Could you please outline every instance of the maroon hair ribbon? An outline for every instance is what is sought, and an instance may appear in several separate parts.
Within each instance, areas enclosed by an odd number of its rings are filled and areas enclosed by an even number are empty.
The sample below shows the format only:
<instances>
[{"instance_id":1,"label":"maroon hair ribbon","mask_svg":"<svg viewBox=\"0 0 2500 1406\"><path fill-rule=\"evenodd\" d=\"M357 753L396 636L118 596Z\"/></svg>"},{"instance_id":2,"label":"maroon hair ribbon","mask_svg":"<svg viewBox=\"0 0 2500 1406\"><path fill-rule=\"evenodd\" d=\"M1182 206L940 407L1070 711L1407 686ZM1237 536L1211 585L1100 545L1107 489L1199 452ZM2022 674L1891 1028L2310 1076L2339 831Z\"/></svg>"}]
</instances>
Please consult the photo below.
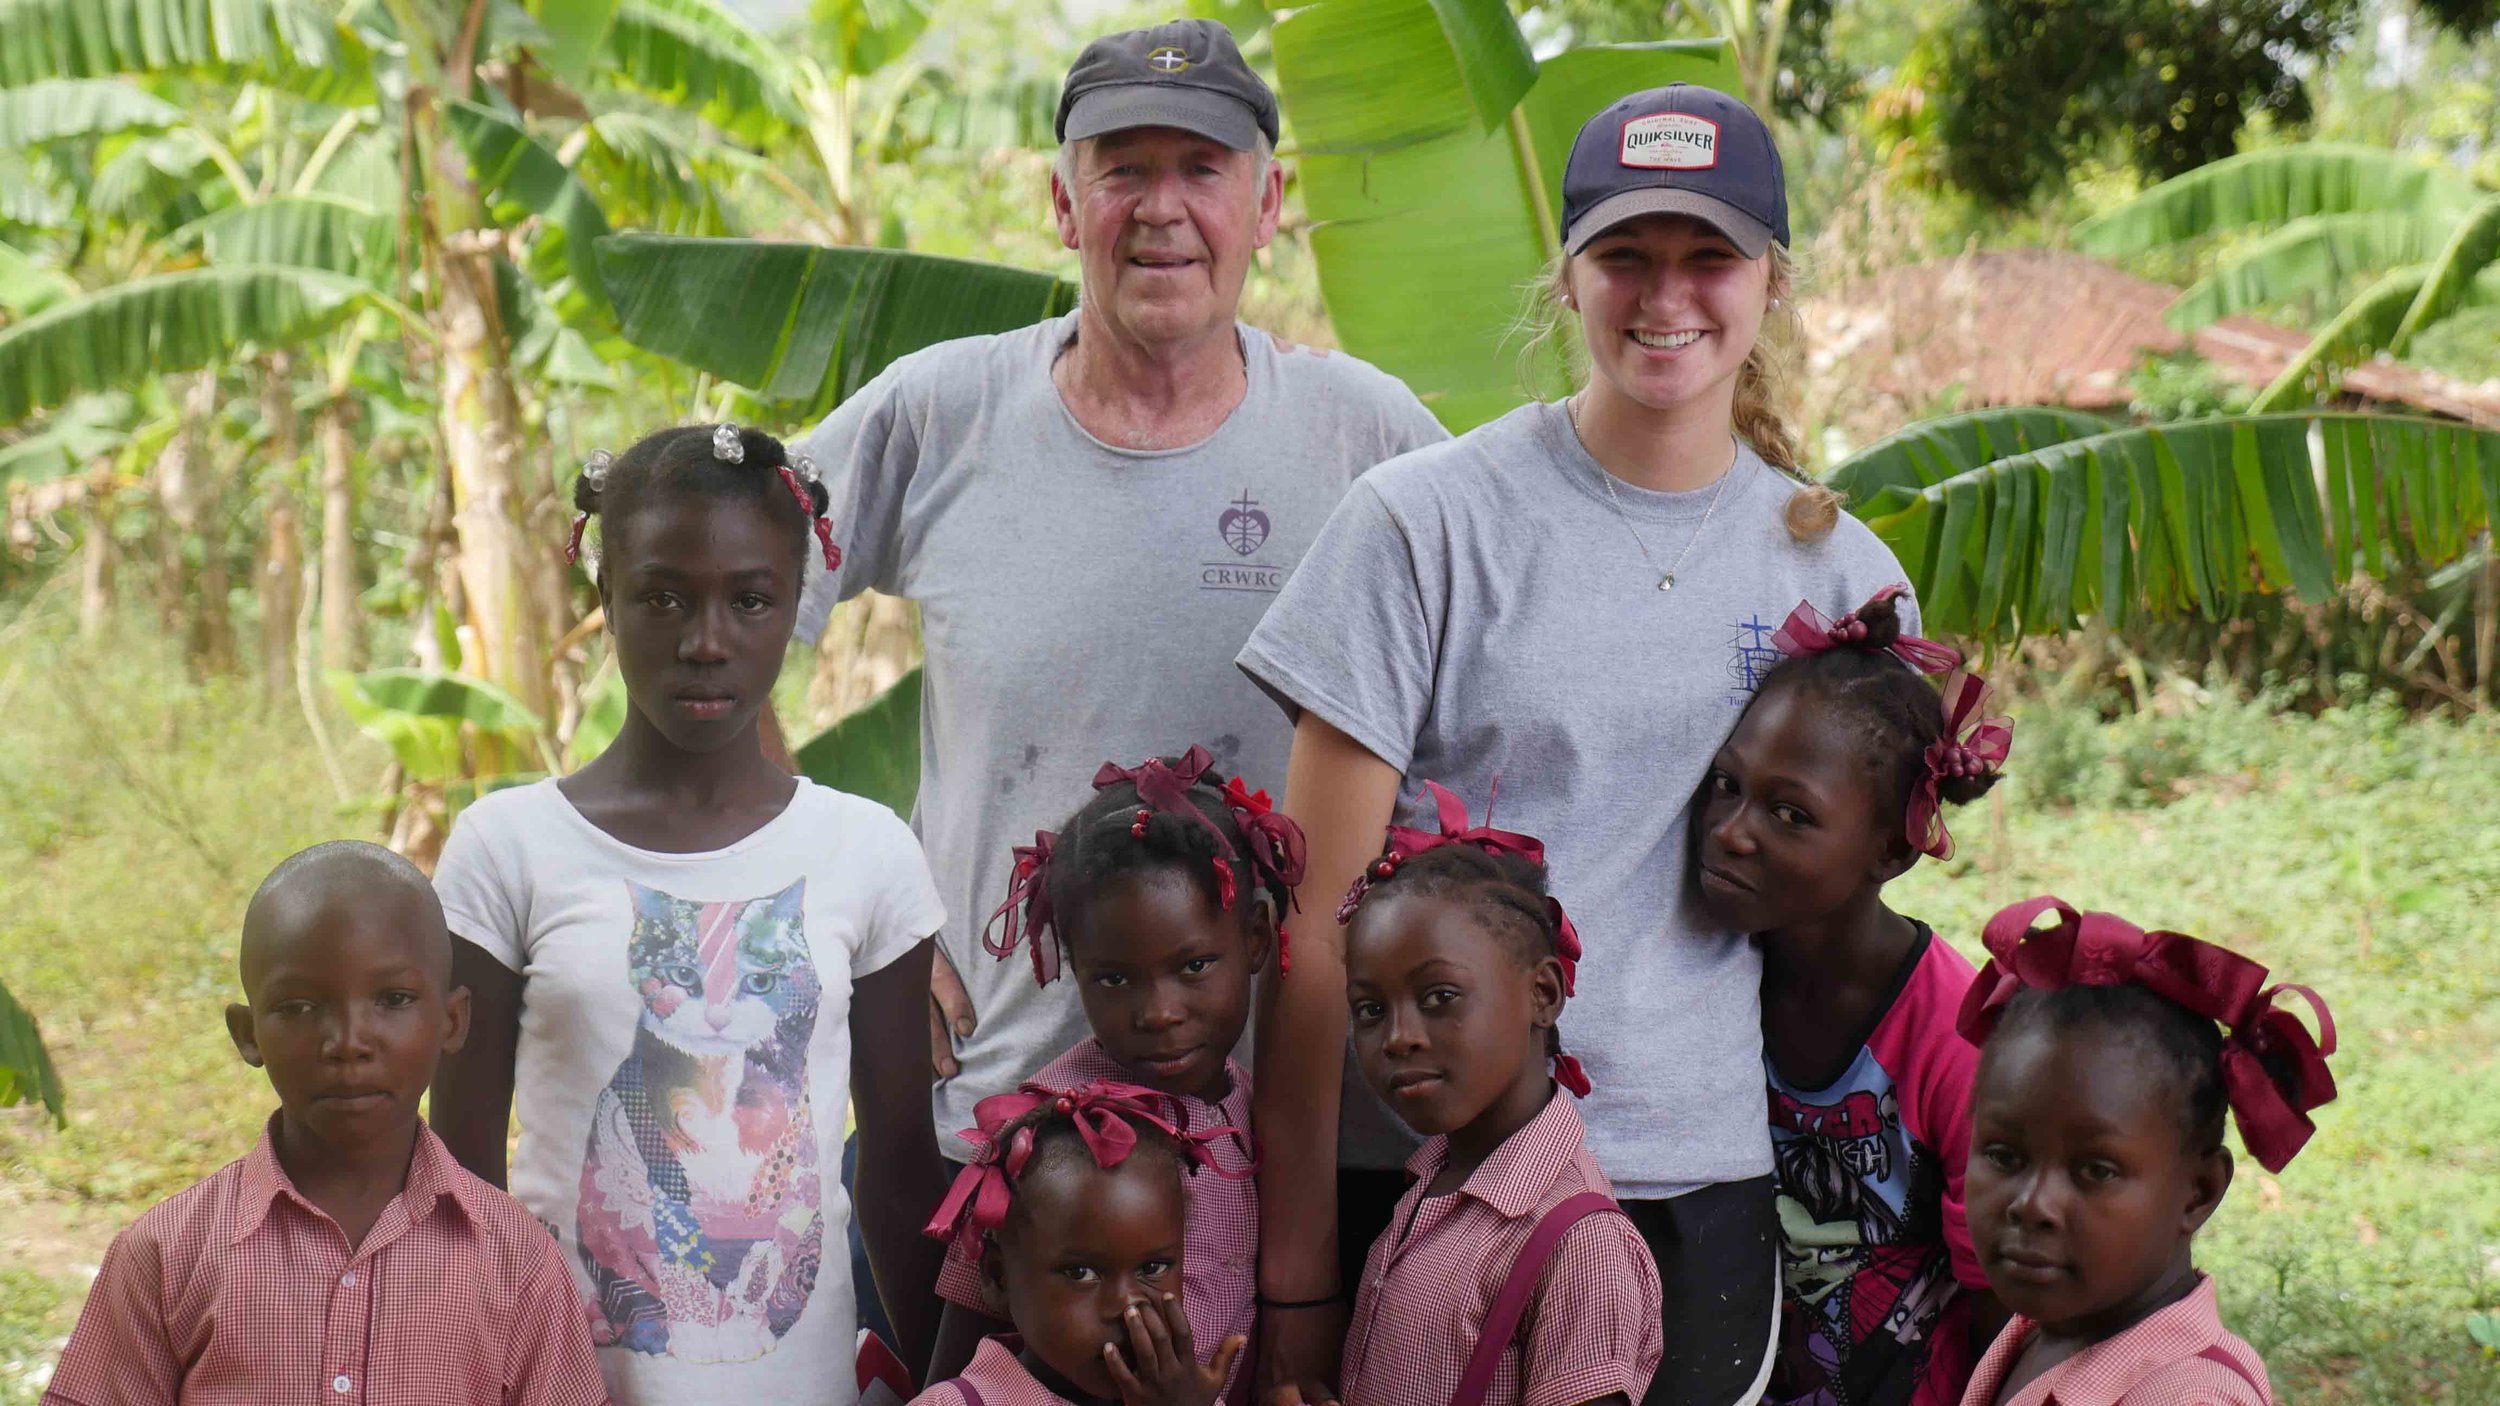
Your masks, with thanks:
<instances>
[{"instance_id":1,"label":"maroon hair ribbon","mask_svg":"<svg viewBox=\"0 0 2500 1406\"><path fill-rule=\"evenodd\" d=\"M572 519L565 549L565 558L569 564L579 564L583 539L590 515L586 512L577 512Z\"/></svg>"},{"instance_id":2,"label":"maroon hair ribbon","mask_svg":"<svg viewBox=\"0 0 2500 1406\"><path fill-rule=\"evenodd\" d=\"M1183 1106L1176 1098L1142 1086L1100 1079L1064 1091L1029 1081L1013 1092L982 1099L975 1106L976 1127L958 1133L976 1149L922 1232L967 1256L976 1251L980 1237L1001 1227L1012 1200L1014 1182L1022 1176L1034 1146L1033 1114L1047 1107L1069 1118L1099 1168L1119 1166L1138 1145L1137 1123L1153 1126L1176 1141L1194 1166L1235 1181L1255 1174L1255 1153L1244 1168L1230 1172L1217 1163L1210 1147L1222 1137L1233 1136L1252 1146L1247 1130L1229 1126L1189 1131Z\"/></svg>"},{"instance_id":3,"label":"maroon hair ribbon","mask_svg":"<svg viewBox=\"0 0 2500 1406\"><path fill-rule=\"evenodd\" d=\"M1266 790L1251 790L1239 776L1229 779L1222 789L1224 800L1246 840L1250 865L1271 891L1281 893L1287 910L1299 908L1295 892L1306 874L1307 848L1305 834L1295 821L1277 812ZM1279 911L1277 934L1278 975L1290 974L1289 938L1284 925L1286 914Z\"/></svg>"},{"instance_id":4,"label":"maroon hair ribbon","mask_svg":"<svg viewBox=\"0 0 2500 1406\"><path fill-rule=\"evenodd\" d=\"M1036 830L1033 844L1014 846L1009 892L984 925L981 938L984 949L1001 961L1013 954L1020 942L1029 943L1037 985L1047 985L1058 973L1057 945L1049 938L1055 919L1049 895L1048 868L1058 838L1048 830ZM1003 935L991 935L1004 919Z\"/></svg>"},{"instance_id":5,"label":"maroon hair ribbon","mask_svg":"<svg viewBox=\"0 0 2500 1406\"><path fill-rule=\"evenodd\" d=\"M1940 784L1946 777L1978 777L1994 774L2010 756L2011 719L1984 714L1991 692L1982 676L1957 669L1941 685L1945 725L1943 735L1923 751L1921 776L1911 795L1906 820L1908 839L1916 849L1941 861L1952 858L1953 845L1942 815Z\"/></svg>"},{"instance_id":6,"label":"maroon hair ribbon","mask_svg":"<svg viewBox=\"0 0 2500 1406\"><path fill-rule=\"evenodd\" d=\"M1878 590L1866 604L1835 619L1825 617L1810 601L1801 601L1771 638L1771 645L1792 658L1804 658L1838 648L1865 648L1869 630L1861 618L1865 609L1908 593L1907 583L1897 583ZM1950 646L1904 632L1882 650L1924 674L1944 674L1961 665L1962 653Z\"/></svg>"},{"instance_id":7,"label":"maroon hair ribbon","mask_svg":"<svg viewBox=\"0 0 2500 1406\"><path fill-rule=\"evenodd\" d=\"M1348 924L1373 886L1392 877L1403 864L1428 851L1449 844L1467 845L1495 855L1514 855L1542 866L1545 862L1544 844L1533 836L1470 823L1464 803L1455 794L1435 781L1422 783L1435 804L1438 833L1391 824L1388 828L1386 853L1357 876L1336 912L1340 926ZM1576 967L1584 952L1578 934L1559 900L1548 894L1543 901L1556 931L1556 950L1565 998L1576 994ZM1579 1062L1565 1053L1554 1055L1555 1078L1577 1096L1586 1098L1591 1086Z\"/></svg>"},{"instance_id":8,"label":"maroon hair ribbon","mask_svg":"<svg viewBox=\"0 0 2500 1406\"><path fill-rule=\"evenodd\" d=\"M1973 1044L1984 1042L2007 1004L2022 988L2137 985L2221 1026L2226 1033L2220 1066L2224 1093L2249 1152L2270 1172L2279 1172L2300 1151L2315 1130L2308 1112L2333 1100L2337 1091L2326 1061L2336 1050L2335 1026L2325 1003L2310 987L2294 984L2265 985L2267 967L2214 944L2176 932L2142 930L2112 914L2079 911L2051 895L2011 904L1988 921L1982 938L1991 957L1967 992L1956 1025ZM2293 1010L2275 1005L2275 998L2286 990L2305 999L2318 1020L2315 1038ZM2054 910L2057 924L2034 931L2034 920ZM2286 1070L2280 1083L2268 1069L2270 1062Z\"/></svg>"}]
</instances>

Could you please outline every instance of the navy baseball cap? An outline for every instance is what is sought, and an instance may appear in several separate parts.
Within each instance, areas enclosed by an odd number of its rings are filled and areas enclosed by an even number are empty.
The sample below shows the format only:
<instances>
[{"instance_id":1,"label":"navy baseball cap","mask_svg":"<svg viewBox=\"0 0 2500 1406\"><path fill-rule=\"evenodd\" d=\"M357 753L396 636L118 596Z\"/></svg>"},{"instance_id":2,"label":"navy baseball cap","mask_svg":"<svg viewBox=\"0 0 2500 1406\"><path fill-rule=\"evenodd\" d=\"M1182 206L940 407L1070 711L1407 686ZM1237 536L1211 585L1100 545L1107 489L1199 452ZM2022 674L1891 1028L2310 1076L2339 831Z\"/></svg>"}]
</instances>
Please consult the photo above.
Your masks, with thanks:
<instances>
[{"instance_id":1,"label":"navy baseball cap","mask_svg":"<svg viewBox=\"0 0 2500 1406\"><path fill-rule=\"evenodd\" d=\"M1562 237L1566 252L1574 255L1615 225L1648 214L1679 214L1699 219L1720 231L1749 259L1762 257L1770 243L1791 243L1782 161L1766 125L1744 102L1714 89L1679 83L1622 97L1586 122L1575 139L1563 179Z\"/></svg>"},{"instance_id":2,"label":"navy baseball cap","mask_svg":"<svg viewBox=\"0 0 2500 1406\"><path fill-rule=\"evenodd\" d=\"M1193 132L1236 150L1250 151L1262 135L1272 148L1280 133L1276 96L1244 60L1229 29L1214 20L1186 19L1097 38L1084 49L1066 77L1054 127L1061 143L1139 127L1171 127Z\"/></svg>"}]
</instances>

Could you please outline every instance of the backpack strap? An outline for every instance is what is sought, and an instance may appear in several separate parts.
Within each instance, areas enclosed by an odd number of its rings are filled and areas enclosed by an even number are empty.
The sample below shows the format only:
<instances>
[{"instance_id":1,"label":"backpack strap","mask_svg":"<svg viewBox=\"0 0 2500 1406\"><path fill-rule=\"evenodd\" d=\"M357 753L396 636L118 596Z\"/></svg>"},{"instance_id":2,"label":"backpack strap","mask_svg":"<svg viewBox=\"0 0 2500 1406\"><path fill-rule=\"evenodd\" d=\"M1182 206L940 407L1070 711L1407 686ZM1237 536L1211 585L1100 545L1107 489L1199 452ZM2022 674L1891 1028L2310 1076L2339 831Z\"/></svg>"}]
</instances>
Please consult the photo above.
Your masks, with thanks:
<instances>
[{"instance_id":1,"label":"backpack strap","mask_svg":"<svg viewBox=\"0 0 2500 1406\"><path fill-rule=\"evenodd\" d=\"M979 1390L968 1377L959 1376L938 1384L955 1388L961 1395L967 1406L986 1406L986 1402Z\"/></svg>"},{"instance_id":2,"label":"backpack strap","mask_svg":"<svg viewBox=\"0 0 2500 1406\"><path fill-rule=\"evenodd\" d=\"M1593 1214L1621 1210L1609 1195L1591 1191L1569 1197L1542 1216L1518 1254L1484 1322L1481 1334L1448 1406L1482 1406L1504 1350L1512 1340L1545 1265L1573 1225Z\"/></svg>"},{"instance_id":3,"label":"backpack strap","mask_svg":"<svg viewBox=\"0 0 2500 1406\"><path fill-rule=\"evenodd\" d=\"M2271 1396L2268 1384L2255 1378L2233 1357L2218 1345L2209 1345L2196 1354L2197 1358L2220 1366L2240 1379L2254 1390L2260 1400L2270 1400Z\"/></svg>"}]
</instances>

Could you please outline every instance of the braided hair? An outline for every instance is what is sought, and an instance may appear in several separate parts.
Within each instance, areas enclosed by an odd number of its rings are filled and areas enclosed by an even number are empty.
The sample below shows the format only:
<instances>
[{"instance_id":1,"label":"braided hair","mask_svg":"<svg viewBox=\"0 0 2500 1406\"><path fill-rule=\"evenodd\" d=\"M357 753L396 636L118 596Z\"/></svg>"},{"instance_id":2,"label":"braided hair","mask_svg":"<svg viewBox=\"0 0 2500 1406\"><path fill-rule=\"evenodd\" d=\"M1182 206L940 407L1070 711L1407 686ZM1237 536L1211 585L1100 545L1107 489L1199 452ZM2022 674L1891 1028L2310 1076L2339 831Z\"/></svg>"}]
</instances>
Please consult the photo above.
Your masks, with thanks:
<instances>
[{"instance_id":1,"label":"braided hair","mask_svg":"<svg viewBox=\"0 0 2500 1406\"><path fill-rule=\"evenodd\" d=\"M1902 814L1927 771L1926 752L1946 736L1947 720L1943 699L1921 674L1888 652L1905 634L1895 598L1881 594L1851 614L1864 628L1864 633L1815 653L1786 658L1766 673L1750 707L1779 693L1800 692L1824 713L1854 731L1878 786L1878 814ZM1939 799L1959 806L1977 800L1992 788L1999 774L1992 769L1975 775L1941 775L1936 779Z\"/></svg>"},{"instance_id":2,"label":"braided hair","mask_svg":"<svg viewBox=\"0 0 2500 1406\"><path fill-rule=\"evenodd\" d=\"M1169 810L1151 810L1142 805L1135 781L1121 781L1096 793L1061 827L1047 882L1057 935L1064 952L1070 930L1082 925L1085 902L1118 879L1144 873L1179 873L1211 901L1222 903L1214 861L1224 858L1240 878L1244 898L1264 894L1280 916L1291 895L1258 869L1242 865L1238 858L1248 852L1249 840L1224 797L1225 777L1210 772L1184 794L1187 802L1205 824ZM1234 905L1245 932L1253 921L1255 904L1237 901Z\"/></svg>"},{"instance_id":3,"label":"braided hair","mask_svg":"<svg viewBox=\"0 0 2500 1406\"><path fill-rule=\"evenodd\" d=\"M618 456L595 452L575 482L572 498L576 511L567 557L578 558L583 531L592 517L601 519L603 535L650 502L687 498L752 499L771 517L788 522L795 543L803 553L811 531L819 541L829 570L839 564L840 552L832 543L829 519L830 495L806 457L792 454L781 441L760 430L725 425L676 427L649 434Z\"/></svg>"},{"instance_id":4,"label":"braided hair","mask_svg":"<svg viewBox=\"0 0 2500 1406\"><path fill-rule=\"evenodd\" d=\"M2024 988L2005 1005L1996 1028L1999 1033L2036 1028L2053 1037L2081 1029L2102 1029L2123 1035L2157 1058L2176 1083L2182 1135L2189 1153L2202 1155L2222 1146L2227 1107L2222 1071L2223 1036L2218 1024L2138 984L2072 985L2050 989Z\"/></svg>"}]
</instances>

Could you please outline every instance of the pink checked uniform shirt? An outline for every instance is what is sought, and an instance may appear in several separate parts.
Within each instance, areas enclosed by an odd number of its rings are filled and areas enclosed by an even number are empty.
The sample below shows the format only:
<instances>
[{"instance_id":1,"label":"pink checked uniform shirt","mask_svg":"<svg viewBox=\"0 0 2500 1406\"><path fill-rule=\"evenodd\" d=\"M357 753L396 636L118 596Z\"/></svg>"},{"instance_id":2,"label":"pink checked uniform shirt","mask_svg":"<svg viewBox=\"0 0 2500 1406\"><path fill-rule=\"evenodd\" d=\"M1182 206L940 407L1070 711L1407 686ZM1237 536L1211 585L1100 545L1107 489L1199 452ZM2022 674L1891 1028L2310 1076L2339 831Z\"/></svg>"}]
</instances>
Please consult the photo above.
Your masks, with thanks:
<instances>
[{"instance_id":1,"label":"pink checked uniform shirt","mask_svg":"<svg viewBox=\"0 0 2500 1406\"><path fill-rule=\"evenodd\" d=\"M959 1378L937 1383L913 1398L909 1406L1069 1406L1068 1402L1040 1383L1020 1362L1017 1349L1009 1345L1009 1339L994 1336L981 1341L973 1358Z\"/></svg>"},{"instance_id":2,"label":"pink checked uniform shirt","mask_svg":"<svg viewBox=\"0 0 2500 1406\"><path fill-rule=\"evenodd\" d=\"M515 1202L458 1166L433 1133L421 1125L405 1186L352 1253L336 1223L297 1193L275 1157L267 1130L251 1153L149 1211L113 1242L43 1400L47 1406L138 1406L142 1403L230 1403L234 1406L503 1406L603 1406L609 1400L588 1338L585 1317L553 1238Z\"/></svg>"},{"instance_id":3,"label":"pink checked uniform shirt","mask_svg":"<svg viewBox=\"0 0 2500 1406\"><path fill-rule=\"evenodd\" d=\"M1255 1316L1256 1256L1260 1214L1253 1178L1226 1179L1202 1169L1188 1178L1188 1212L1183 1251L1183 1303L1198 1360L1210 1362L1226 1336L1250 1334ZM1138 1081L1090 1036L1045 1066L1032 1080L1057 1091L1099 1080ZM1227 1061L1231 1090L1219 1103L1180 1097L1185 1131L1228 1126L1250 1129L1250 1078L1238 1064ZM983 1312L978 1265L950 1252L941 1269L938 1290L946 1301ZM1228 1136L1209 1148L1220 1168L1239 1173L1255 1166L1254 1147ZM1226 1384L1225 1399L1236 1399L1248 1353L1238 1356Z\"/></svg>"},{"instance_id":4,"label":"pink checked uniform shirt","mask_svg":"<svg viewBox=\"0 0 2500 1406\"><path fill-rule=\"evenodd\" d=\"M2078 1352L2001 1404L1997 1398L2035 1324L2017 1314L1984 1354L1962 1399L1962 1406L2167 1406L2274 1406L2263 1362L2248 1344L2221 1325L2212 1278L2200 1274L2198 1286L2187 1296L2115 1336Z\"/></svg>"},{"instance_id":5,"label":"pink checked uniform shirt","mask_svg":"<svg viewBox=\"0 0 2500 1406\"><path fill-rule=\"evenodd\" d=\"M1355 1303L1342 1371L1343 1406L1445 1406L1458 1386L1481 1327L1521 1248L1544 1213L1583 1191L1611 1194L1611 1185L1587 1147L1573 1099L1558 1090L1540 1113L1504 1143L1452 1194L1423 1194L1449 1160L1446 1137L1429 1138L1406 1165L1417 1180L1399 1202L1389 1227L1370 1249ZM1547 1263L1511 1346L1503 1352L1484 1406L1571 1406L1619 1392L1639 1402L1663 1353L1661 1290L1652 1255L1626 1218L1610 1212L1589 1216L1571 1228Z\"/></svg>"}]
</instances>

